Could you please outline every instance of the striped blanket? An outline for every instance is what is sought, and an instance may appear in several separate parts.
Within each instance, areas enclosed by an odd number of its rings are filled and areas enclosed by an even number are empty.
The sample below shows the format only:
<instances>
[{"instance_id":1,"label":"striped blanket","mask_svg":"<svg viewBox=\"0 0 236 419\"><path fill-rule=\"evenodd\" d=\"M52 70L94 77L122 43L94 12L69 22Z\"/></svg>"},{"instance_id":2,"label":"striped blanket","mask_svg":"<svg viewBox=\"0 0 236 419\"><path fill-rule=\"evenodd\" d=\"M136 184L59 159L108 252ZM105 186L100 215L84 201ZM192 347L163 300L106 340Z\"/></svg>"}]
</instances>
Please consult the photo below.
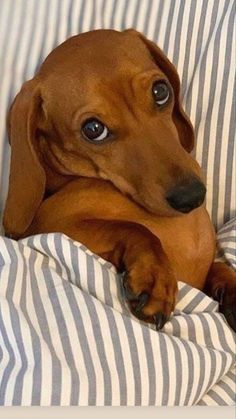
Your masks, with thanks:
<instances>
[{"instance_id":1,"label":"striped blanket","mask_svg":"<svg viewBox=\"0 0 236 419\"><path fill-rule=\"evenodd\" d=\"M68 37L78 33L100 28L113 28L119 30L132 27L142 32L160 46L176 66L182 82L182 93L184 106L195 127L197 141L194 153L206 176L207 184L207 208L218 231L219 253L217 258L223 258L236 270L235 227L233 219L235 212L235 130L234 76L235 72L235 0L0 0L0 231L2 235L0 239L0 405L230 405L235 404L235 336L218 310L218 305L202 293L182 283L179 284L179 298L174 315L161 332L156 332L151 325L144 324L132 316L124 303L121 284L122 278L111 265L90 252L82 245L59 233L32 237L16 242L3 237L1 222L8 184L10 150L6 133L6 113L9 105L25 80L30 79L49 52Z\"/></svg>"},{"instance_id":2,"label":"striped blanket","mask_svg":"<svg viewBox=\"0 0 236 419\"><path fill-rule=\"evenodd\" d=\"M153 327L133 317L125 305L122 290L122 275L118 275L112 265L92 253L82 245L59 233L32 236L17 242L4 237L0 238L0 356L0 405L78 405L82 406L93 405L103 406L136 405L232 405L235 401L235 335L228 326L222 314L218 313L218 304L201 292L183 283L179 283L178 302L173 316L159 333ZM231 262L234 249L233 242L236 228L231 221L219 235L219 243L226 243L225 253L221 247L221 255Z\"/></svg>"}]
</instances>

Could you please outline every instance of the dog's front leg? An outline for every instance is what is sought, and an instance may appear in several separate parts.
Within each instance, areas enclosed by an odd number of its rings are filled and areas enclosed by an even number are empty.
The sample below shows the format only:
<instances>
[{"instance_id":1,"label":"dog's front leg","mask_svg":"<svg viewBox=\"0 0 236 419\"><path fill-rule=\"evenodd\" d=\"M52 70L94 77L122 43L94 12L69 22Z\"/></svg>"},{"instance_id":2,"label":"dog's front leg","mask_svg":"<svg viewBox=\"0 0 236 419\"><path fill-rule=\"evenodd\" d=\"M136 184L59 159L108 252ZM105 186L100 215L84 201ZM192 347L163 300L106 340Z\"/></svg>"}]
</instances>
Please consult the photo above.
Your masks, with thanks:
<instances>
[{"instance_id":1,"label":"dog's front leg","mask_svg":"<svg viewBox=\"0 0 236 419\"><path fill-rule=\"evenodd\" d=\"M214 262L211 267L208 274L204 291L210 296L219 302L219 309L224 315L232 329L236 332L236 272L232 270L229 266L222 262Z\"/></svg>"},{"instance_id":2,"label":"dog's front leg","mask_svg":"<svg viewBox=\"0 0 236 419\"><path fill-rule=\"evenodd\" d=\"M157 329L161 329L170 316L174 308L177 289L177 283L167 257L163 249L159 239L143 226L133 222L94 220L87 220L85 221L79 221L76 230L77 240L82 242L91 250L110 262L115 265L118 271L126 271L124 282L124 286L127 300L130 308L133 314L143 320L156 324Z\"/></svg>"}]
</instances>

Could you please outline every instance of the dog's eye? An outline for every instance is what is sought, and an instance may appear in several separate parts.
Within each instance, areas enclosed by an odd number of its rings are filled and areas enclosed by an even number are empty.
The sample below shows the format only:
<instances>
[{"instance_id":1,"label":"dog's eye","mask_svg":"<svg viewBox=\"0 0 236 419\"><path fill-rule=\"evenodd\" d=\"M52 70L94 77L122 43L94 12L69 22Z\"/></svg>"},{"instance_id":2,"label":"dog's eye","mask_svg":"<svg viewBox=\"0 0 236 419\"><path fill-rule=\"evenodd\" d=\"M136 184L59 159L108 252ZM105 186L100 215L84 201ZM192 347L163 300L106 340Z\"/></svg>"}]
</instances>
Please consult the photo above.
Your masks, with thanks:
<instances>
[{"instance_id":1,"label":"dog's eye","mask_svg":"<svg viewBox=\"0 0 236 419\"><path fill-rule=\"evenodd\" d=\"M155 81L153 84L152 89L152 93L155 101L158 106L161 106L167 103L170 97L170 90L166 82L162 80L163 81Z\"/></svg>"},{"instance_id":2,"label":"dog's eye","mask_svg":"<svg viewBox=\"0 0 236 419\"><path fill-rule=\"evenodd\" d=\"M89 119L84 122L82 126L82 133L85 139L95 142L97 142L101 141L107 137L109 133L108 129L103 123L96 119Z\"/></svg>"}]
</instances>

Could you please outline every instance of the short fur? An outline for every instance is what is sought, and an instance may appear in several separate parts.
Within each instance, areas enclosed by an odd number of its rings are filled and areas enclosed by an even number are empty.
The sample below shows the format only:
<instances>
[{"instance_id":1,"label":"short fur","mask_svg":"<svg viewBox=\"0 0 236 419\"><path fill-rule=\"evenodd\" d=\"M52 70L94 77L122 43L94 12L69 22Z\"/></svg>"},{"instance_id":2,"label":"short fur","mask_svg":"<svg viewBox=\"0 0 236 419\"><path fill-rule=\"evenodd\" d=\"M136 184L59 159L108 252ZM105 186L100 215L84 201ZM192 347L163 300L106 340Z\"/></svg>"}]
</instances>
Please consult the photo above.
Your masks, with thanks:
<instances>
[{"instance_id":1,"label":"short fur","mask_svg":"<svg viewBox=\"0 0 236 419\"><path fill-rule=\"evenodd\" d=\"M214 263L215 247L215 234L206 210L203 205L187 214L182 214L171 207L165 198L168 192L181 182L187 182L194 178L203 180L200 168L190 153L194 146L194 134L192 126L182 107L180 99L180 82L175 68L159 48L139 33L133 30L118 32L111 30L97 30L70 38L54 50L47 58L34 78L24 84L11 107L8 118L9 135L12 149L9 188L4 217L5 233L14 238L20 238L32 234L59 231L83 243L93 251L114 264L118 270L126 270L125 288L130 307L134 314L143 320L156 323L157 329L161 328L174 309L178 280L182 280L197 288L205 290L211 297L221 299L221 308L232 327L236 330L236 274L223 263ZM81 136L81 122L90 117L97 117L112 130L112 139L102 144L91 144ZM165 79L171 84L173 96L171 102L162 109L157 109L151 94L152 83L159 79Z\"/></svg>"}]
</instances>

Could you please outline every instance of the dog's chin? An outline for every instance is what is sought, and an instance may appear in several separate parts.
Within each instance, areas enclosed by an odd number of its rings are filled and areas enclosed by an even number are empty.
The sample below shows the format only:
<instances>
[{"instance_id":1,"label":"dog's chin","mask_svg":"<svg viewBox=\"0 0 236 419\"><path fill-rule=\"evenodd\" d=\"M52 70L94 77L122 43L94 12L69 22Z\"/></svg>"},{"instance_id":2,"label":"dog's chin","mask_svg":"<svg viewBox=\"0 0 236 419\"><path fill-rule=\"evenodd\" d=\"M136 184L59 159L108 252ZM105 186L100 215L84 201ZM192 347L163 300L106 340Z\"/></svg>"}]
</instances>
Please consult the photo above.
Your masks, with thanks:
<instances>
[{"instance_id":1,"label":"dog's chin","mask_svg":"<svg viewBox=\"0 0 236 419\"><path fill-rule=\"evenodd\" d=\"M165 204L165 201L161 202L162 201L160 198L160 202L156 203L156 202L153 203L146 200L137 195L133 195L129 197L131 197L133 201L146 210L146 211L154 216L171 217L180 217L187 214L185 214L180 212L176 210L169 206L167 202Z\"/></svg>"}]
</instances>

